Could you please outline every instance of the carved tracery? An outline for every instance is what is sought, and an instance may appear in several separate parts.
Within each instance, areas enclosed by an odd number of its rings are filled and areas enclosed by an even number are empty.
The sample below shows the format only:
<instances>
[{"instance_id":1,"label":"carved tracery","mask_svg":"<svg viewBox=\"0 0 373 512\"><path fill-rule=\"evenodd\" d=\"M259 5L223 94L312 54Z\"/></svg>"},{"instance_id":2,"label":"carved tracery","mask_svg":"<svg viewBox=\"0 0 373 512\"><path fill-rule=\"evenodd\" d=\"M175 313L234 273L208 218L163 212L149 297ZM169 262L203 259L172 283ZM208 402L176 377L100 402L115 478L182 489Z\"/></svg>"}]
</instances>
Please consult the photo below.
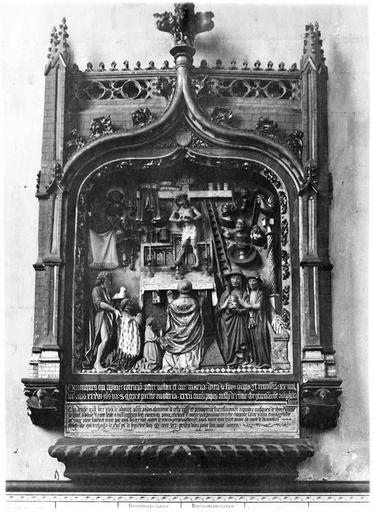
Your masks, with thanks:
<instances>
[{"instance_id":1,"label":"carved tracery","mask_svg":"<svg viewBox=\"0 0 373 512\"><path fill-rule=\"evenodd\" d=\"M145 385L204 385L245 386L250 392L237 398L248 401L236 408L225 395L216 406L220 415L233 416L252 412L251 395L259 390L264 402L274 407L274 422L259 413L228 433L232 436L292 437L293 441L274 454L271 438L262 445L270 460L274 456L289 478L295 478L295 464L313 452L302 439L298 419L308 428L334 426L339 410L340 383L336 376L331 340L325 330L330 298L329 263L319 258L319 243L328 244L327 222L320 222L319 206L324 204L326 163L318 152L325 142L326 71L318 26L307 26L301 70L295 64L286 70L283 61L276 67L272 61L225 65L219 58L211 68L205 60L193 66L195 36L213 28L212 13L195 13L193 4L176 4L174 13L155 14L157 28L173 35L175 64L137 63L87 64L85 71L69 67L66 22L52 32L46 77L54 106L66 89L66 101L58 112L52 143L45 152L37 186L42 218L51 217L47 238L42 234L37 264L37 290L48 290L45 305L37 310L32 364L34 381L23 380L30 391L29 407L39 408L34 390L42 389L43 367L56 390L62 377L66 383L65 433L69 435L96 434L107 436L119 431L117 423L109 433L100 431L100 421L90 427L78 422L88 404L76 399L73 386L88 385ZM71 450L64 445L50 452L75 467L68 453L86 453L77 446ZM172 433L177 436L188 418L181 415ZM126 420L133 404L117 402ZM173 352L180 333L188 332L181 343L183 352ZM279 392L287 405L270 402ZM322 410L329 410L327 422L319 419ZM170 401L167 407L176 414L178 405ZM178 322L183 315L190 315L186 326ZM96 406L107 408L104 398ZM121 427L120 435L129 436Z\"/></svg>"}]
</instances>

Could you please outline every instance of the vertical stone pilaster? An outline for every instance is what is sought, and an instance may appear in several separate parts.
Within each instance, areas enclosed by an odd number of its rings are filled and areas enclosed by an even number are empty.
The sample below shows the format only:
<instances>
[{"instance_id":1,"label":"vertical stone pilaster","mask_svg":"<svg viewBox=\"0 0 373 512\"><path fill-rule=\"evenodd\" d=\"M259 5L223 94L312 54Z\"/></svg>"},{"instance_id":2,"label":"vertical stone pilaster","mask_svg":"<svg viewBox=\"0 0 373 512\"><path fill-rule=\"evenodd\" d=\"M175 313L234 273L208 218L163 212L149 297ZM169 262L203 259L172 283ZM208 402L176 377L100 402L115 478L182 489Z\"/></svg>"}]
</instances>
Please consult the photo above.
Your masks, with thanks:
<instances>
[{"instance_id":1,"label":"vertical stone pilaster","mask_svg":"<svg viewBox=\"0 0 373 512\"><path fill-rule=\"evenodd\" d=\"M68 52L66 19L63 19L58 30L54 27L51 33L48 60L45 70L45 95L41 168L37 194L39 202L39 219L38 256L34 267L36 272L35 295L35 314L33 355L30 362L32 366L32 373L35 378L59 379L60 349L58 342L59 276L62 262L61 251L61 220L62 197L63 191L59 184L62 174L62 169L64 161L65 99L66 69L69 57Z\"/></svg>"},{"instance_id":2,"label":"vertical stone pilaster","mask_svg":"<svg viewBox=\"0 0 373 512\"><path fill-rule=\"evenodd\" d=\"M328 258L329 230L328 185L329 178L328 165L327 112L327 84L328 74L322 47L322 41L318 23L306 25L303 54L301 62L302 92L302 127L304 134L303 160L304 180L300 193L301 238L300 242L301 258L301 295L302 321L303 379L322 378L328 375L325 363L325 353L331 351L331 309L330 266Z\"/></svg>"}]
</instances>

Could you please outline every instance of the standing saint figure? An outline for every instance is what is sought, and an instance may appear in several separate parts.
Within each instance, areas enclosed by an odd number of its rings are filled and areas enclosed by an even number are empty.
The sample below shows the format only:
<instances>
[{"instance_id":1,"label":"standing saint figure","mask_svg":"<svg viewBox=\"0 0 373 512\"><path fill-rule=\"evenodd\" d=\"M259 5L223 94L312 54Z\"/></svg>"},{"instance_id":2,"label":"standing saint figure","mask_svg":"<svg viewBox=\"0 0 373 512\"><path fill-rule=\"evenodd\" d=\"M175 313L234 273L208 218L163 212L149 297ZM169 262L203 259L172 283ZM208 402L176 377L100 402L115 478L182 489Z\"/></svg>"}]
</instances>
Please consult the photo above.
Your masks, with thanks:
<instances>
[{"instance_id":1,"label":"standing saint figure","mask_svg":"<svg viewBox=\"0 0 373 512\"><path fill-rule=\"evenodd\" d=\"M233 270L224 276L228 281L228 286L221 296L216 311L218 339L220 350L225 363L228 366L236 367L245 363L250 363L252 358L252 348L248 331L248 322L247 305L248 296L245 287L245 277L241 270Z\"/></svg>"},{"instance_id":2,"label":"standing saint figure","mask_svg":"<svg viewBox=\"0 0 373 512\"><path fill-rule=\"evenodd\" d=\"M167 371L192 371L198 369L202 360L203 347L204 327L202 313L202 304L191 296L192 288L192 283L186 279L181 281L178 287L179 296L174 300L172 290L167 291L168 302L166 332L161 338L161 345L165 352L163 357L162 366L162 370Z\"/></svg>"},{"instance_id":3,"label":"standing saint figure","mask_svg":"<svg viewBox=\"0 0 373 512\"><path fill-rule=\"evenodd\" d=\"M277 316L272 308L261 287L262 282L257 271L250 271L247 275L247 296L246 300L248 313L248 324L249 342L252 348L252 357L254 365L263 368L269 368L271 365L271 345L270 322L271 316Z\"/></svg>"},{"instance_id":4,"label":"standing saint figure","mask_svg":"<svg viewBox=\"0 0 373 512\"><path fill-rule=\"evenodd\" d=\"M199 259L197 247L197 243L198 233L196 223L202 218L202 214L193 206L191 206L187 194L179 194L175 199L175 206L169 219L170 222L175 222L182 226L182 232L181 247L174 264L174 267L180 265L183 256L184 256L187 246L190 244L192 248L195 261L193 267L195 270L199 265Z\"/></svg>"},{"instance_id":5,"label":"standing saint figure","mask_svg":"<svg viewBox=\"0 0 373 512\"><path fill-rule=\"evenodd\" d=\"M109 272L104 271L99 273L96 279L96 283L92 291L92 300L89 327L89 348L86 354L86 360L83 364L84 369L90 369L94 368L97 372L103 372L106 370L102 363L104 352L107 352L115 337L116 331L116 318L120 317L120 312L113 307L110 292L112 277Z\"/></svg>"}]
</instances>

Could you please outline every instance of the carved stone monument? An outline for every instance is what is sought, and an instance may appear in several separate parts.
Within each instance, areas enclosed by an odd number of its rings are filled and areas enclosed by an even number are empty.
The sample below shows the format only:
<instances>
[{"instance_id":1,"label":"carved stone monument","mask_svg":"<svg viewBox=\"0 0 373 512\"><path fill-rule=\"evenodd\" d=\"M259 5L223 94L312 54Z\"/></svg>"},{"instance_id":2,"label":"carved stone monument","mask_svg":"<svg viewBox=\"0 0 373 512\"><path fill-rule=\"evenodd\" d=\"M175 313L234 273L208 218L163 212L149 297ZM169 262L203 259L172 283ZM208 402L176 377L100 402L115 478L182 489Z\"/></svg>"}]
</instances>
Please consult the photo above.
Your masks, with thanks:
<instances>
[{"instance_id":1,"label":"carved stone monument","mask_svg":"<svg viewBox=\"0 0 373 512\"><path fill-rule=\"evenodd\" d=\"M287 71L283 62L277 72L271 63L263 70L259 61L252 68L232 62L227 70L220 60L215 67L193 64L195 36L213 28L213 13L196 13L193 4L176 4L174 13L155 14L157 28L173 35L174 68L166 63L158 70L152 60L144 71L138 61L132 71L127 60L120 71L114 61L108 72L102 62L96 72L90 62L85 72L70 64L66 20L51 35L51 48L45 73L46 91L43 158L36 194L40 205L39 256L34 266L36 275L35 333L29 377L24 379L31 420L44 428L64 424L64 435L48 452L66 465L66 476L75 480L122 481L129 488L140 478L144 488L182 486L186 479L203 489L214 478L215 488L235 489L245 482L291 481L297 477L297 465L314 451L305 437L305 428L333 428L338 417L341 382L336 375L330 323L331 301L328 243L329 178L327 164L327 72L318 25L307 25L300 69L294 65ZM121 113L122 124L111 123L113 112ZM143 106L151 98L152 109Z\"/></svg>"}]
</instances>

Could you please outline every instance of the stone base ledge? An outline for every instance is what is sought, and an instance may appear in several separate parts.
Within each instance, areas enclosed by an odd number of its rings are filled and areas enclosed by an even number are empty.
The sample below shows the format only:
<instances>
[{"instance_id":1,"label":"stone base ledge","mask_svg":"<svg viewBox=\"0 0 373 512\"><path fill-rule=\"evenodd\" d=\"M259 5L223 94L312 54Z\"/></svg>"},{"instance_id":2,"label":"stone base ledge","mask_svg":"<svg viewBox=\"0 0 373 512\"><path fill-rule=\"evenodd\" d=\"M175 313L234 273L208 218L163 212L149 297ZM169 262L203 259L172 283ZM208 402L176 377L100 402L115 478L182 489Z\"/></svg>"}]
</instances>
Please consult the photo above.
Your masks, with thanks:
<instances>
[{"instance_id":1,"label":"stone base ledge","mask_svg":"<svg viewBox=\"0 0 373 512\"><path fill-rule=\"evenodd\" d=\"M109 441L102 439L72 438L61 438L49 450L50 455L66 465L65 476L74 481L92 481L105 482L121 481L126 485L142 482L145 488L160 487L173 485L177 487L210 485L213 478L217 489L222 485L234 488L238 484L261 482L279 482L294 481L297 477L297 464L314 454L312 445L302 439L284 439L277 442L267 439L244 440L230 439L212 439L186 440L156 439L151 443L138 439L113 439Z\"/></svg>"}]
</instances>

